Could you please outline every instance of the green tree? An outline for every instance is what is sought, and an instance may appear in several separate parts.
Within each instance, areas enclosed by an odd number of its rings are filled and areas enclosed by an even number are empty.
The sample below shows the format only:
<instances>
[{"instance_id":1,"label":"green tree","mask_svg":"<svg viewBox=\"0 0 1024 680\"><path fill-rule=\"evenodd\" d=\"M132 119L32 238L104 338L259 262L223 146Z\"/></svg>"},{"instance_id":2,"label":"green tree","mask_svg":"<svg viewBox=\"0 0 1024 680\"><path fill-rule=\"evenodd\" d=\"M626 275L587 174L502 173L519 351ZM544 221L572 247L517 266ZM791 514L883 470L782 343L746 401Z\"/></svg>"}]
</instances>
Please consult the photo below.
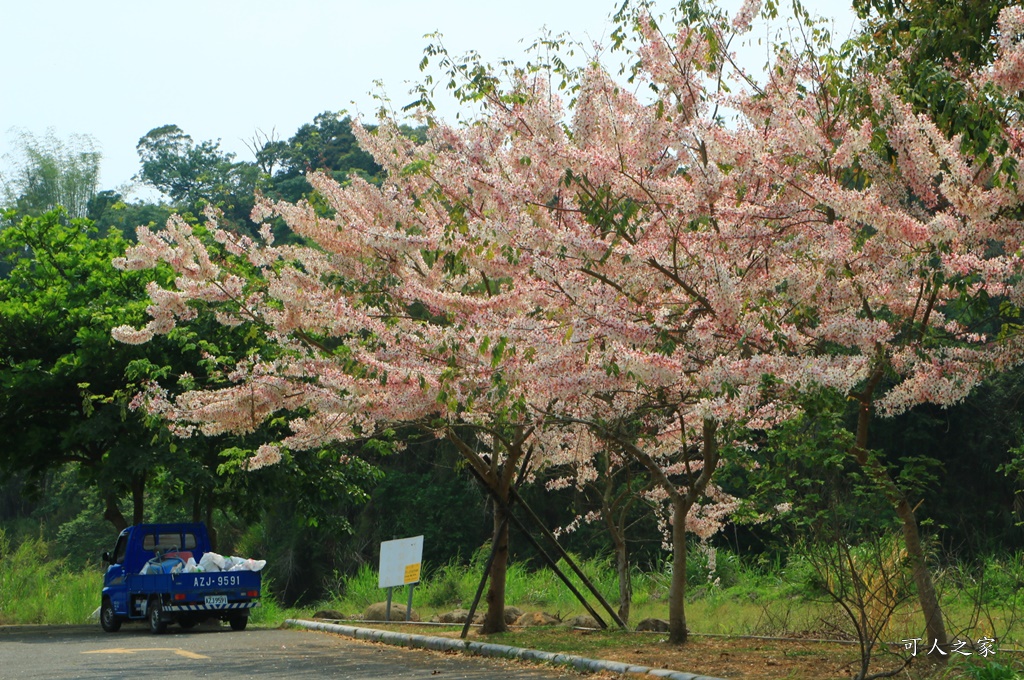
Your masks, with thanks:
<instances>
[{"instance_id":1,"label":"green tree","mask_svg":"<svg viewBox=\"0 0 1024 680\"><path fill-rule=\"evenodd\" d=\"M133 520L141 520L145 482L154 467L173 457L171 450L153 443L153 431L126 408L135 381L146 377L136 370L142 358L164 354L167 345L155 346L148 352L119 345L110 339L110 329L123 318L141 318L145 305L141 300L149 275L114 270L109 261L128 245L118 232L100 238L94 225L85 219L66 219L66 213L59 208L36 216L6 215L12 224L0 233L0 249L12 271L0 284L0 427L5 433L6 445L0 453L0 472L25 474L29 481L39 482L50 469L76 463L83 480L99 489L106 505L106 518L119 527L127 524L117 501L128 492L134 497ZM153 364L167 363L163 358Z\"/></svg>"},{"instance_id":2,"label":"green tree","mask_svg":"<svg viewBox=\"0 0 1024 680\"><path fill-rule=\"evenodd\" d=\"M246 224L252 205L252 197L258 177L258 170L254 164L236 161L233 153L222 151L219 141L204 141L197 143L177 125L169 124L152 129L138 141L137 150L142 165L136 179L164 193L178 208L197 210L209 204L218 208L236 224Z\"/></svg>"},{"instance_id":3,"label":"green tree","mask_svg":"<svg viewBox=\"0 0 1024 680\"><path fill-rule=\"evenodd\" d=\"M340 112L328 112L317 114L312 123L303 124L287 142L268 143L261 146L257 156L264 166L276 164L278 168L269 183L268 192L273 197L294 202L299 200L312 190L305 178L307 172L318 170L328 171L337 181L344 182L350 173L355 172L368 178L378 176L381 170L370 154L360 148L351 130L352 120Z\"/></svg>"},{"instance_id":4,"label":"green tree","mask_svg":"<svg viewBox=\"0 0 1024 680\"><path fill-rule=\"evenodd\" d=\"M105 234L111 229L115 229L129 239L134 238L135 229L140 226L155 226L164 224L173 212L173 208L165 204L141 201L130 202L119 192L112 190L103 190L94 195L89 204L87 216L93 222L101 234Z\"/></svg>"}]
</instances>

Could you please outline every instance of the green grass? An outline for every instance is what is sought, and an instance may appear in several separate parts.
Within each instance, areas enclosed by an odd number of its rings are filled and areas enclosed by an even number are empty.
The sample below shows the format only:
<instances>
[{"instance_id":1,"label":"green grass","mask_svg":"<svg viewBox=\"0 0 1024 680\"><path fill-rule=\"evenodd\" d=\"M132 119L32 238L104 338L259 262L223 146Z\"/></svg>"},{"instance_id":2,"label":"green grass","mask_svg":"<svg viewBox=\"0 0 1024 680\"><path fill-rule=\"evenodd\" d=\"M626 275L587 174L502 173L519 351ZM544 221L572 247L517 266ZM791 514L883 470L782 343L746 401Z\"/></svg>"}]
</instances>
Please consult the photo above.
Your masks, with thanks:
<instances>
[{"instance_id":1,"label":"green grass","mask_svg":"<svg viewBox=\"0 0 1024 680\"><path fill-rule=\"evenodd\" d=\"M691 554L686 612L689 629L700 634L798 636L829 639L848 636L852 630L837 607L828 601L808 566L796 557L785 565L749 566L730 553L694 550ZM49 544L38 538L26 538L16 548L0 530L0 624L85 624L98 605L103 572L99 564L80 569L52 556ZM974 639L993 636L1005 647L1024 647L1024 596L1019 594L1024 578L1024 555L994 556L973 565L950 564L936 573L951 636ZM385 599L385 592L378 588L377 571L364 563L354 575L334 575L329 598L313 607L285 608L275 599L273 582L265 578L262 604L250 615L253 625L277 626L290 617L310 616L318 608L334 609L356 618L371 604ZM530 569L523 563L509 564L505 602L527 611L544 611L565 619L587 612L550 568ZM424 621L449 609L469 608L482 572L481 558L468 565L453 562L430 571L414 591L413 605ZM646 618L667 618L668 562L647 572L635 572L631 624ZM579 560L583 570L614 608L617 604L618 587L613 563L607 558ZM892 641L922 636L915 598L909 596L894 614L885 638ZM405 604L407 591L396 588L393 601ZM603 611L588 593L588 599L607 621ZM573 574L570 578L584 594L586 590Z\"/></svg>"},{"instance_id":2,"label":"green grass","mask_svg":"<svg viewBox=\"0 0 1024 680\"><path fill-rule=\"evenodd\" d=\"M709 569L710 554L694 550L690 564L686 613L689 627L695 632L722 635L797 636L824 639L850 639L854 631L839 608L827 598L810 567L799 558L759 568L746 565L734 555L720 551L714 556L715 571ZM1019 557L992 558L970 569L955 565L937 572L951 637L969 638L996 637L1002 645L1018 647L1024 643L1024 606L1019 613L1015 584L1024 582L1024 560ZM546 568L530 570L520 563L511 563L508 570L506 602L528 611L544 611L566 619L586 611L552 570ZM415 589L413 605L424 621L443 611L469 607L480 579L482 564L462 565L451 563L431 571ZM332 597L316 606L338 610L357 618L368 605L385 599L385 592L378 589L376 572L365 564L355 576L338 578ZM648 572L635 574L631 624L646 618L667 618L668 564ZM894 614L884 639L893 641L923 636L915 598L910 594ZM617 580L610 559L581 560L581 567L614 608L617 604ZM394 602L405 603L406 591L396 588ZM603 617L603 611L588 593L588 598ZM570 577L582 592L586 591L574 576Z\"/></svg>"},{"instance_id":3,"label":"green grass","mask_svg":"<svg viewBox=\"0 0 1024 680\"><path fill-rule=\"evenodd\" d=\"M271 579L264 577L261 584L260 605L250 610L249 620L252 625L269 628L280 627L286 619L299 617L302 612L294 608L286 608L279 604L274 594L274 584Z\"/></svg>"},{"instance_id":4,"label":"green grass","mask_svg":"<svg viewBox=\"0 0 1024 680\"><path fill-rule=\"evenodd\" d=\"M0 530L0 624L63 624L84 623L99 605L99 595L102 584L102 574L97 567L83 571L70 569L64 560L50 558L49 545L39 538L25 540L13 551L5 534Z\"/></svg>"},{"instance_id":5,"label":"green grass","mask_svg":"<svg viewBox=\"0 0 1024 680\"><path fill-rule=\"evenodd\" d=\"M972 680L1024 680L1024 673L1009 666L993 661L989 661L982 665L969 665L965 664L957 669L963 675L961 676Z\"/></svg>"}]
</instances>

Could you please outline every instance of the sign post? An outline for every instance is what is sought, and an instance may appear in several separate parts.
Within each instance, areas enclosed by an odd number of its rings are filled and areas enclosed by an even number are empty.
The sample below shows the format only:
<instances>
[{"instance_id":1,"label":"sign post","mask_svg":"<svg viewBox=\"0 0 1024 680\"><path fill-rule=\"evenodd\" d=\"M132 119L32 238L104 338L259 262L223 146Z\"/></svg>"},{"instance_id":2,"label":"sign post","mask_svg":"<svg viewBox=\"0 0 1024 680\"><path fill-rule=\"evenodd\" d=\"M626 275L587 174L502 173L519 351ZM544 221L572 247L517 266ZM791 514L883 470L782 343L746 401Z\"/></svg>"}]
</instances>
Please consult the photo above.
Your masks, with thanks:
<instances>
[{"instance_id":1,"label":"sign post","mask_svg":"<svg viewBox=\"0 0 1024 680\"><path fill-rule=\"evenodd\" d=\"M406 621L410 620L414 587L419 582L422 558L423 536L392 540L381 543L379 569L379 588L387 588L386 620L390 621L390 615L393 586L409 585Z\"/></svg>"}]
</instances>

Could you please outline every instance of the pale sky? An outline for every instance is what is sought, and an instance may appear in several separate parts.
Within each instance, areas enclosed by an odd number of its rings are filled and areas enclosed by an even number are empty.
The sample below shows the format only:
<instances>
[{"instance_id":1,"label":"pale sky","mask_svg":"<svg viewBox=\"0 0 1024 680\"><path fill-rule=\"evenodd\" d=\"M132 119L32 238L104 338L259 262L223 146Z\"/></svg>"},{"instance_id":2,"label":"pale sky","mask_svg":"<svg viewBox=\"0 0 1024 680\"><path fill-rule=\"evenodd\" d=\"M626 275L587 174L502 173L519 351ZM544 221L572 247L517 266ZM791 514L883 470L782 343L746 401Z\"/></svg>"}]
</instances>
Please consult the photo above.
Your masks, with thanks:
<instances>
[{"instance_id":1,"label":"pale sky","mask_svg":"<svg viewBox=\"0 0 1024 680\"><path fill-rule=\"evenodd\" d=\"M477 50L490 63L506 58L523 63L525 47L546 28L553 33L567 31L583 43L607 42L612 28L609 19L622 0L375 0L174 0L0 0L0 154L9 153L16 129L41 137L50 129L62 139L78 133L93 136L103 154L101 189L121 187L138 171L137 142L149 129L173 122L196 140L220 139L224 149L235 152L240 159L252 159L244 143L259 129L286 139L321 111L345 109L371 119L377 106L369 94L378 80L397 108L411 101L410 85L422 79L418 66L429 40L423 35L439 30L451 55ZM834 33L846 38L855 22L846 3L812 0L804 4L835 22ZM439 109L445 118L454 116L455 106ZM740 0L721 2L734 13ZM749 35L762 38L768 30L762 26ZM0 158L0 173L8 162Z\"/></svg>"}]
</instances>

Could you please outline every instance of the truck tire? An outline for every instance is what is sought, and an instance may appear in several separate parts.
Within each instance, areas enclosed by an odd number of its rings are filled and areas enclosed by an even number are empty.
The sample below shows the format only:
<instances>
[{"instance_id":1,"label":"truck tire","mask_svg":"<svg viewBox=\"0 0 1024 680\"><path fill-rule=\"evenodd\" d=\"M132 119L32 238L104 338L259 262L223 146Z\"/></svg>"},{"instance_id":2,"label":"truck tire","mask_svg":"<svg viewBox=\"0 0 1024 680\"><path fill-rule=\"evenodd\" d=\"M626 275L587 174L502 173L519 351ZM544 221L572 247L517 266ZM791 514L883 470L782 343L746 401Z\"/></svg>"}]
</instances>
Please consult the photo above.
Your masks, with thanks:
<instances>
[{"instance_id":1,"label":"truck tire","mask_svg":"<svg viewBox=\"0 0 1024 680\"><path fill-rule=\"evenodd\" d=\"M110 598L105 597L102 601L100 612L100 623L101 627L105 632L112 633L117 632L120 628L122 624L122 620L116 615Z\"/></svg>"},{"instance_id":2,"label":"truck tire","mask_svg":"<svg viewBox=\"0 0 1024 680\"><path fill-rule=\"evenodd\" d=\"M233 631L245 631L248 621L248 617L247 613L242 615L235 615L229 618L229 622L230 626Z\"/></svg>"},{"instance_id":3,"label":"truck tire","mask_svg":"<svg viewBox=\"0 0 1024 680\"><path fill-rule=\"evenodd\" d=\"M162 603L159 598L155 597L150 599L147 611L147 616L149 623L151 633L156 634L162 634L167 631L168 623L162 620Z\"/></svg>"}]
</instances>

